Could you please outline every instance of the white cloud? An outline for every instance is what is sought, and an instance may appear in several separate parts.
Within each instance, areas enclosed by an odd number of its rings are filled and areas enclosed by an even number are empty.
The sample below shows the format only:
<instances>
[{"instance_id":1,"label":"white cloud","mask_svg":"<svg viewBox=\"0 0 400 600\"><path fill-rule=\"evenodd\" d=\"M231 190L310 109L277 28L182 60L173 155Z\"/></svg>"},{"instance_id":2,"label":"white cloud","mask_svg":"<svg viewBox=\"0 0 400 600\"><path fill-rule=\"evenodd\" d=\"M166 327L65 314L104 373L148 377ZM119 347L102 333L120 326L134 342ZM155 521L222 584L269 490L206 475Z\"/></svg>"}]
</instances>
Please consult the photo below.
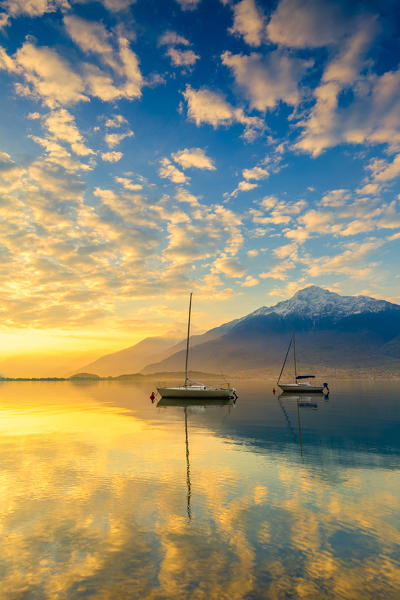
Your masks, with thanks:
<instances>
[{"instance_id":1,"label":"white cloud","mask_svg":"<svg viewBox=\"0 0 400 600\"><path fill-rule=\"evenodd\" d=\"M187 176L174 165L169 159L165 157L160 162L161 166L159 170L159 176L163 178L168 178L174 183L184 183L188 180Z\"/></svg>"},{"instance_id":2,"label":"white cloud","mask_svg":"<svg viewBox=\"0 0 400 600\"><path fill-rule=\"evenodd\" d=\"M117 12L126 10L128 7L136 2L136 0L101 0L101 1L108 10L112 12Z\"/></svg>"},{"instance_id":3,"label":"white cloud","mask_svg":"<svg viewBox=\"0 0 400 600\"><path fill-rule=\"evenodd\" d=\"M187 203L191 205L193 207L199 207L199 202L197 197L189 192L184 188L179 188L175 195L175 198L180 202Z\"/></svg>"},{"instance_id":4,"label":"white cloud","mask_svg":"<svg viewBox=\"0 0 400 600\"><path fill-rule=\"evenodd\" d=\"M291 243L289 244L283 245L279 247L274 249L274 253L278 258L283 259L289 258L293 260L297 260L298 256L298 245L295 243Z\"/></svg>"},{"instance_id":5,"label":"white cloud","mask_svg":"<svg viewBox=\"0 0 400 600\"><path fill-rule=\"evenodd\" d=\"M183 11L191 11L196 9L201 1L202 0L176 0L181 7Z\"/></svg>"},{"instance_id":6,"label":"white cloud","mask_svg":"<svg viewBox=\"0 0 400 600\"><path fill-rule=\"evenodd\" d=\"M259 284L259 280L256 278L250 275L249 274L241 284L242 287L253 287Z\"/></svg>"},{"instance_id":7,"label":"white cloud","mask_svg":"<svg viewBox=\"0 0 400 600\"><path fill-rule=\"evenodd\" d=\"M16 17L22 15L26 15L30 17L36 17L41 16L46 13L56 12L59 9L66 9L70 8L68 0L5 0L2 4L2 8L6 10L11 17Z\"/></svg>"},{"instance_id":8,"label":"white cloud","mask_svg":"<svg viewBox=\"0 0 400 600\"><path fill-rule=\"evenodd\" d=\"M92 94L105 101L115 100L121 98L133 99L141 97L141 92L144 82L139 66L138 56L130 48L130 42L126 37L109 33L102 23L89 21L69 14L64 20L68 33L73 40L85 53L97 55L105 67L109 69L109 73L101 71L96 65L87 64L85 71L85 80Z\"/></svg>"},{"instance_id":9,"label":"white cloud","mask_svg":"<svg viewBox=\"0 0 400 600\"><path fill-rule=\"evenodd\" d=\"M379 193L381 188L381 184L375 183L367 183L361 187L356 190L357 194L364 195L375 195Z\"/></svg>"},{"instance_id":10,"label":"white cloud","mask_svg":"<svg viewBox=\"0 0 400 600\"><path fill-rule=\"evenodd\" d=\"M246 181L240 181L236 189L228 196L233 197L237 197L238 193L243 192L250 191L258 187L258 183L253 183Z\"/></svg>"},{"instance_id":11,"label":"white cloud","mask_svg":"<svg viewBox=\"0 0 400 600\"><path fill-rule=\"evenodd\" d=\"M183 95L187 103L187 114L189 119L194 121L198 127L202 124L209 124L216 128L220 126L229 126L235 122L243 124L245 127L244 137L250 141L259 133L264 129L264 123L262 119L245 115L242 109L235 108L226 101L222 94L213 91L205 87L195 90L188 85Z\"/></svg>"},{"instance_id":12,"label":"white cloud","mask_svg":"<svg viewBox=\"0 0 400 600\"><path fill-rule=\"evenodd\" d=\"M115 180L123 186L123 188L129 191L139 191L143 189L143 185L141 184L135 183L130 179L125 177L121 177L115 176Z\"/></svg>"},{"instance_id":13,"label":"white cloud","mask_svg":"<svg viewBox=\"0 0 400 600\"><path fill-rule=\"evenodd\" d=\"M61 105L72 104L90 99L85 95L85 85L80 75L74 72L65 60L53 50L44 46L36 47L30 42L25 42L22 47L18 49L13 58L6 56L3 50L0 56L0 67L14 73L19 74L25 79L26 85L16 83L16 90L19 95L35 97L51 108Z\"/></svg>"},{"instance_id":14,"label":"white cloud","mask_svg":"<svg viewBox=\"0 0 400 600\"><path fill-rule=\"evenodd\" d=\"M262 112L274 108L280 101L295 107L299 103L301 96L299 89L299 83L306 71L312 64L312 62L291 57L286 52L279 50L270 51L265 58L256 52L249 55L234 55L229 52L224 52L221 58L224 65L232 69L237 84L243 91L247 97L252 108Z\"/></svg>"},{"instance_id":15,"label":"white cloud","mask_svg":"<svg viewBox=\"0 0 400 600\"><path fill-rule=\"evenodd\" d=\"M351 195L349 191L345 189L337 189L327 192L322 198L320 204L327 207L339 207L344 205L351 197Z\"/></svg>"},{"instance_id":16,"label":"white cloud","mask_svg":"<svg viewBox=\"0 0 400 600\"><path fill-rule=\"evenodd\" d=\"M76 124L75 119L71 113L63 108L59 108L61 109L55 110L45 117L44 124L48 131L54 139L65 141L70 144L73 151L80 156L86 156L94 153L94 151L85 145L83 136L81 134Z\"/></svg>"},{"instance_id":17,"label":"white cloud","mask_svg":"<svg viewBox=\"0 0 400 600\"><path fill-rule=\"evenodd\" d=\"M359 24L354 34L344 43L340 52L328 64L323 75L321 83L314 92L316 102L308 116L297 124L304 129L300 139L294 146L317 157L325 149L341 143L359 144L370 143L386 143L392 148L400 147L400 114L396 107L400 97L400 70L379 75L364 74L363 70L367 65L365 56L376 32L376 24L374 19L363 20ZM339 97L343 90L349 93L350 103L339 106Z\"/></svg>"},{"instance_id":18,"label":"white cloud","mask_svg":"<svg viewBox=\"0 0 400 600\"><path fill-rule=\"evenodd\" d=\"M265 272L259 274L259 278L266 279L268 278L281 280L283 281L287 279L288 277L287 271L292 269L295 267L295 263L289 260L285 260L271 268L269 271Z\"/></svg>"},{"instance_id":19,"label":"white cloud","mask_svg":"<svg viewBox=\"0 0 400 600\"><path fill-rule=\"evenodd\" d=\"M122 158L123 154L122 152L114 151L109 151L111 152L102 153L101 156L103 160L103 161L110 162L117 162Z\"/></svg>"},{"instance_id":20,"label":"white cloud","mask_svg":"<svg viewBox=\"0 0 400 600\"><path fill-rule=\"evenodd\" d=\"M383 159L376 159L370 162L367 168L371 173L372 178L376 182L385 182L390 181L400 176L400 154L397 154L391 162Z\"/></svg>"},{"instance_id":21,"label":"white cloud","mask_svg":"<svg viewBox=\"0 0 400 600\"><path fill-rule=\"evenodd\" d=\"M225 276L233 278L242 277L246 274L246 269L240 262L236 257L223 255L216 259L213 264L212 272L223 273Z\"/></svg>"},{"instance_id":22,"label":"white cloud","mask_svg":"<svg viewBox=\"0 0 400 600\"><path fill-rule=\"evenodd\" d=\"M263 167L256 166L250 169L244 169L242 172L244 179L249 180L259 180L267 178L270 174L268 170L267 169Z\"/></svg>"},{"instance_id":23,"label":"white cloud","mask_svg":"<svg viewBox=\"0 0 400 600\"><path fill-rule=\"evenodd\" d=\"M172 154L172 157L176 163L178 163L183 169L190 168L194 167L200 169L215 170L214 164L211 158L206 155L204 150L200 148L187 148Z\"/></svg>"},{"instance_id":24,"label":"white cloud","mask_svg":"<svg viewBox=\"0 0 400 600\"><path fill-rule=\"evenodd\" d=\"M106 122L105 123L105 127L110 128L118 128L125 124L129 123L128 122L122 115L118 114L107 118Z\"/></svg>"},{"instance_id":25,"label":"white cloud","mask_svg":"<svg viewBox=\"0 0 400 600\"><path fill-rule=\"evenodd\" d=\"M118 133L107 133L105 136L105 141L109 148L114 148L124 139L128 137L131 137L135 134L131 131L126 131L128 132Z\"/></svg>"},{"instance_id":26,"label":"white cloud","mask_svg":"<svg viewBox=\"0 0 400 600\"><path fill-rule=\"evenodd\" d=\"M176 66L193 66L200 57L191 50L183 50L171 47L167 50L166 55L170 57L172 64Z\"/></svg>"},{"instance_id":27,"label":"white cloud","mask_svg":"<svg viewBox=\"0 0 400 600\"><path fill-rule=\"evenodd\" d=\"M233 6L234 15L234 21L233 25L229 30L231 33L241 35L247 43L252 46L259 46L262 41L265 25L265 19L260 9L256 5L254 0L242 0Z\"/></svg>"},{"instance_id":28,"label":"white cloud","mask_svg":"<svg viewBox=\"0 0 400 600\"><path fill-rule=\"evenodd\" d=\"M167 31L159 38L158 45L176 46L177 45L190 46L190 42L184 37L180 35L173 31Z\"/></svg>"},{"instance_id":29,"label":"white cloud","mask_svg":"<svg viewBox=\"0 0 400 600\"><path fill-rule=\"evenodd\" d=\"M267 33L270 40L274 43L290 47L301 48L319 47L337 43L340 39L352 26L352 22L347 21L341 11L339 3L327 0L280 0L267 26Z\"/></svg>"},{"instance_id":30,"label":"white cloud","mask_svg":"<svg viewBox=\"0 0 400 600\"><path fill-rule=\"evenodd\" d=\"M323 274L334 273L342 273L356 277L364 277L372 273L372 265L365 266L362 263L366 256L377 249L383 244L383 240L370 239L362 243L354 242L346 245L346 250L340 254L331 257L325 256L318 258L313 256L308 262L308 274L314 278Z\"/></svg>"}]
</instances>

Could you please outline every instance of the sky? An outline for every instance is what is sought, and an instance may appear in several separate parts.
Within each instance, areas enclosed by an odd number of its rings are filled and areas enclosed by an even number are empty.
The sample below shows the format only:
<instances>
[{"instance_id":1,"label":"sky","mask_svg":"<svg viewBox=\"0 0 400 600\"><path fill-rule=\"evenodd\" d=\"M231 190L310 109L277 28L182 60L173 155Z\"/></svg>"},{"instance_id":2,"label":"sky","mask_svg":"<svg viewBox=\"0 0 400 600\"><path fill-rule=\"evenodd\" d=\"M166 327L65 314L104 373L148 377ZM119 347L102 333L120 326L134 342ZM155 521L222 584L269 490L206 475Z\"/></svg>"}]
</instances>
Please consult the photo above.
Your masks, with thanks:
<instances>
[{"instance_id":1,"label":"sky","mask_svg":"<svg viewBox=\"0 0 400 600\"><path fill-rule=\"evenodd\" d=\"M323 0L281 0L277 2L214 0L80 0L2 0L0 12L0 215L1 297L0 370L17 362L19 371L56 373L70 361L78 362L134 344L148 335L184 336L189 291L193 291L193 327L199 332L290 296L311 283L345 294L364 294L400 303L398 256L400 248L400 21L396 1L343 2Z\"/></svg>"}]
</instances>

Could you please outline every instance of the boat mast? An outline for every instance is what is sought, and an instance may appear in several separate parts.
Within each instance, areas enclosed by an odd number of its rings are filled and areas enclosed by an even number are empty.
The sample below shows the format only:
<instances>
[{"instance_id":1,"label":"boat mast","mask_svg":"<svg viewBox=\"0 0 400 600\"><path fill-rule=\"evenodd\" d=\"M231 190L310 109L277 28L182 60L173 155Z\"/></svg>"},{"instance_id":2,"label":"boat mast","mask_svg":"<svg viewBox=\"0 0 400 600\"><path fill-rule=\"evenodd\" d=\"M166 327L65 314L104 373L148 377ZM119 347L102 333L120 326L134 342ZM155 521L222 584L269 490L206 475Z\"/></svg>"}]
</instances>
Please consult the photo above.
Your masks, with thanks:
<instances>
[{"instance_id":1,"label":"boat mast","mask_svg":"<svg viewBox=\"0 0 400 600\"><path fill-rule=\"evenodd\" d=\"M295 330L293 329L292 337L293 341L294 362L294 369L295 379L295 383L297 383L297 370L296 357L295 338Z\"/></svg>"},{"instance_id":2,"label":"boat mast","mask_svg":"<svg viewBox=\"0 0 400 600\"><path fill-rule=\"evenodd\" d=\"M289 344L286 354L281 370L279 377L277 381L277 385L279 385L280 380L286 363L289 353L292 343L292 339L291 337Z\"/></svg>"},{"instance_id":3,"label":"boat mast","mask_svg":"<svg viewBox=\"0 0 400 600\"><path fill-rule=\"evenodd\" d=\"M191 311L192 296L192 292L191 291L190 296L189 309L188 320L187 341L186 346L186 350L185 371L185 387L187 387L188 381L188 363L189 345L190 331Z\"/></svg>"}]
</instances>

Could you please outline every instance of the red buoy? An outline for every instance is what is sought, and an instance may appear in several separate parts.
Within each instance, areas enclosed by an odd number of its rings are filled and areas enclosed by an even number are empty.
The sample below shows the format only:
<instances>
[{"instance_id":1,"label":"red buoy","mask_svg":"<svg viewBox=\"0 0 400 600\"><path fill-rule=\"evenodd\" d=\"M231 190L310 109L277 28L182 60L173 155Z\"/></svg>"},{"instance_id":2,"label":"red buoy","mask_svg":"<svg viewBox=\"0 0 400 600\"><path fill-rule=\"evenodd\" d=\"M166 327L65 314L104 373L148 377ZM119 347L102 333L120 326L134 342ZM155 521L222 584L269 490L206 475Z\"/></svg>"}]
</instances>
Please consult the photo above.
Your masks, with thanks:
<instances>
[{"instance_id":1,"label":"red buoy","mask_svg":"<svg viewBox=\"0 0 400 600\"><path fill-rule=\"evenodd\" d=\"M153 391L150 396L151 401L154 402L155 398L155 395Z\"/></svg>"},{"instance_id":2,"label":"red buoy","mask_svg":"<svg viewBox=\"0 0 400 600\"><path fill-rule=\"evenodd\" d=\"M275 396L276 391L274 387L272 391L273 393Z\"/></svg>"}]
</instances>

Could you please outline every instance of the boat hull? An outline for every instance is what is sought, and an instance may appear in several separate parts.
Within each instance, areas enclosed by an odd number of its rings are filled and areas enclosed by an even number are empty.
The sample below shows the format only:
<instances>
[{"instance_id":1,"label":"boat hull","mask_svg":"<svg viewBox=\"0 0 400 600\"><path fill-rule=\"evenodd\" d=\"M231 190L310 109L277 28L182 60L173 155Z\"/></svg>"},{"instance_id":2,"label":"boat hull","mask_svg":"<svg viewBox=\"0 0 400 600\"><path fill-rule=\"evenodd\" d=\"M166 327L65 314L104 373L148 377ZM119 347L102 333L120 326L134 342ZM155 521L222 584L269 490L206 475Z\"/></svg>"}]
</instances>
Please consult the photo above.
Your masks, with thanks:
<instances>
[{"instance_id":1,"label":"boat hull","mask_svg":"<svg viewBox=\"0 0 400 600\"><path fill-rule=\"evenodd\" d=\"M303 383L301 384L296 383L290 384L278 383L279 387L281 388L283 392L290 393L323 393L323 386L317 385L312 385Z\"/></svg>"},{"instance_id":2,"label":"boat hull","mask_svg":"<svg viewBox=\"0 0 400 600\"><path fill-rule=\"evenodd\" d=\"M205 388L175 387L168 388L158 387L157 390L162 398L179 398L187 400L194 399L226 399L233 398L237 396L235 389L231 388Z\"/></svg>"}]
</instances>

